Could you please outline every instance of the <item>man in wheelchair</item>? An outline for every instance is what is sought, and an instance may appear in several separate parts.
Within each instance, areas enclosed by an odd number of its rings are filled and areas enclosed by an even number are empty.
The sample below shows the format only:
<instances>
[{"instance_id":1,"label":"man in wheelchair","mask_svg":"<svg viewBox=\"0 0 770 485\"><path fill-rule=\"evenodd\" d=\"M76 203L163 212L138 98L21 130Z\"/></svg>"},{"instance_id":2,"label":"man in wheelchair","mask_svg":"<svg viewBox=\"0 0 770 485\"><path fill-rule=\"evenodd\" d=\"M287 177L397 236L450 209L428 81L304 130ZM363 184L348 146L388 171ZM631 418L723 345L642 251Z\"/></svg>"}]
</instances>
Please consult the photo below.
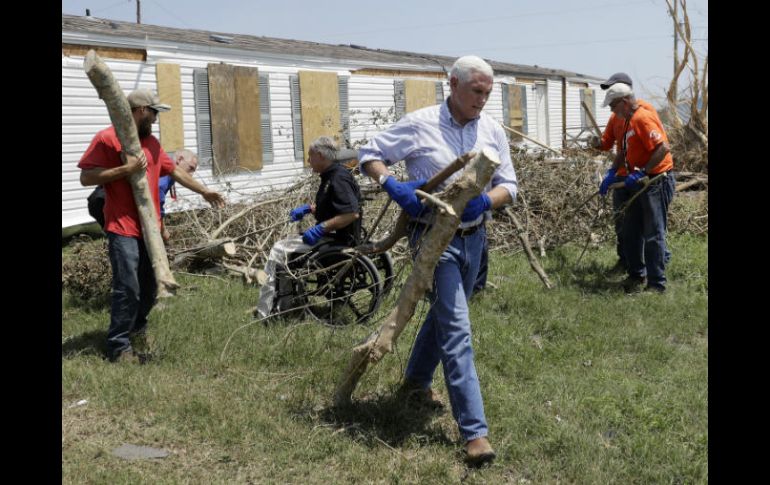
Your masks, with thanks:
<instances>
[{"instance_id":1,"label":"man in wheelchair","mask_svg":"<svg viewBox=\"0 0 770 485\"><path fill-rule=\"evenodd\" d=\"M320 176L321 182L313 204L305 204L290 211L291 221L300 221L307 213L312 213L318 223L300 235L279 241L272 248L264 270L267 276L266 282L262 285L255 315L261 319L284 309L279 306L282 294L294 291L294 287L283 290L277 287L281 279L279 273L291 271L292 262L321 247L352 247L360 242L361 224L361 199L360 188L348 169L337 162L339 150L333 139L326 136L321 136L311 143L308 150L308 160L313 172Z\"/></svg>"}]
</instances>

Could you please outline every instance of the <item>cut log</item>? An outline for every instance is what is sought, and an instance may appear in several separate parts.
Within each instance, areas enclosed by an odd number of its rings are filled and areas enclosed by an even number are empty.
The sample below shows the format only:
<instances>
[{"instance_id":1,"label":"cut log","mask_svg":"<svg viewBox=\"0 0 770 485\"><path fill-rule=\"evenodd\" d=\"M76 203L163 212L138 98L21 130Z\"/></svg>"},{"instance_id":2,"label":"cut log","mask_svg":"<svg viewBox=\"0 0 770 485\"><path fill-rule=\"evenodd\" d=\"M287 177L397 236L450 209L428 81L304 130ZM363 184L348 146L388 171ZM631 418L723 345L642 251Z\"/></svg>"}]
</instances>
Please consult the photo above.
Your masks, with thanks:
<instances>
[{"instance_id":1,"label":"cut log","mask_svg":"<svg viewBox=\"0 0 770 485\"><path fill-rule=\"evenodd\" d=\"M178 266L192 260L199 260L220 259L226 256L234 257L237 252L235 243L228 238L206 242L193 248L187 249L176 254L173 262L174 266Z\"/></svg>"},{"instance_id":2,"label":"cut log","mask_svg":"<svg viewBox=\"0 0 770 485\"><path fill-rule=\"evenodd\" d=\"M360 378L365 372L369 364L377 364L387 353L392 352L395 342L413 315L417 304L432 286L435 268L443 251L448 247L460 222L459 216L439 211L431 228L424 234L420 250L413 265L413 269L402 288L397 301L397 305L386 318L381 327L353 349L352 356L335 391L334 400L336 405L348 404ZM452 206L456 214L461 214L470 199L479 195L491 178L494 171L500 164L495 152L485 149L472 159L461 176L450 185L440 198Z\"/></svg>"},{"instance_id":3,"label":"cut log","mask_svg":"<svg viewBox=\"0 0 770 485\"><path fill-rule=\"evenodd\" d=\"M112 123L123 150L127 155L138 156L142 151L136 127L127 98L108 66L101 60L94 50L89 50L84 60L84 68L87 75L99 96L105 103ZM157 218L157 213L145 172L141 171L128 177L138 212L144 241L152 266L157 283L157 298L173 296L174 291L180 286L176 282L170 269Z\"/></svg>"}]
</instances>

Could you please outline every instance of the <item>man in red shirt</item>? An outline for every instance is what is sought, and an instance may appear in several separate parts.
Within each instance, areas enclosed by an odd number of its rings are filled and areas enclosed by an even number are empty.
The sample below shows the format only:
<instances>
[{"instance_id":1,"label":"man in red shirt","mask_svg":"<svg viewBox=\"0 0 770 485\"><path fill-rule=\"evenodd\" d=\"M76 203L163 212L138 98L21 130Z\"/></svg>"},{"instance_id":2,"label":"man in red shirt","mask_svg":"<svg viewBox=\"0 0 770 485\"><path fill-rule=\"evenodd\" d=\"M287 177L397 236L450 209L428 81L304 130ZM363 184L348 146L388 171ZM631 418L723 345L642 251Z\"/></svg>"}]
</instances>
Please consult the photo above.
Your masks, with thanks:
<instances>
[{"instance_id":1,"label":"man in red shirt","mask_svg":"<svg viewBox=\"0 0 770 485\"><path fill-rule=\"evenodd\" d=\"M615 158L620 164L615 173L609 172L602 185L610 185L622 170L625 176L623 188L617 190L622 200L628 200L638 192L645 189L626 210L622 223L622 248L628 267L628 276L622 285L627 292L639 291L647 284L646 289L662 292L666 289L665 267L670 256L666 244L667 210L674 193L673 161L665 131L656 111L649 104L635 98L631 87L624 83L614 83L607 91L603 106L610 106L615 117L624 121L621 139L621 157ZM646 189L639 181L646 176L651 179L660 174L665 174Z\"/></svg>"},{"instance_id":2,"label":"man in red shirt","mask_svg":"<svg viewBox=\"0 0 770 485\"><path fill-rule=\"evenodd\" d=\"M143 151L137 156L126 155L123 151L114 127L109 127L97 133L78 164L81 170L80 181L83 186L103 185L106 193L104 213L109 255L113 275L110 325L107 336L107 355L110 361L125 360L138 360L141 356L132 348L131 341L137 346L146 339L147 316L155 302L157 284L143 239L137 208L127 176L145 170L160 228L160 213L158 180L161 175L169 175L184 186L200 194L214 207L222 207L225 201L220 194L205 187L195 180L184 170L175 165L152 134L152 125L157 119L158 111L169 111L172 107L160 103L158 97L149 90L139 88L127 96Z\"/></svg>"}]
</instances>

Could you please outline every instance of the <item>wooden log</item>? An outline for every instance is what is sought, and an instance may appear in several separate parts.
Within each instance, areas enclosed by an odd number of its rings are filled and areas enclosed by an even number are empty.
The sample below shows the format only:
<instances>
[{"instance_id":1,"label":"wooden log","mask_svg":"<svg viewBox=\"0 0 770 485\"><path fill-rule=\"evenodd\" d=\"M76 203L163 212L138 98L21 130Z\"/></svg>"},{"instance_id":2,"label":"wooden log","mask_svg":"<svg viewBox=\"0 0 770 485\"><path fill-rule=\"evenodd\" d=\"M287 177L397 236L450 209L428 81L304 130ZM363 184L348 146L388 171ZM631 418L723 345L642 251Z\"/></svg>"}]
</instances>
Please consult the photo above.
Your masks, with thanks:
<instances>
[{"instance_id":1,"label":"wooden log","mask_svg":"<svg viewBox=\"0 0 770 485\"><path fill-rule=\"evenodd\" d=\"M592 113L586 104L585 101L581 101L582 106L592 126L595 130L598 135L598 136L601 140L602 134L602 132L599 127Z\"/></svg>"},{"instance_id":2,"label":"wooden log","mask_svg":"<svg viewBox=\"0 0 770 485\"><path fill-rule=\"evenodd\" d=\"M235 243L229 238L225 238L206 242L193 248L187 249L178 253L175 257L173 264L178 266L191 260L221 259L226 256L234 257L237 252Z\"/></svg>"},{"instance_id":3,"label":"wooden log","mask_svg":"<svg viewBox=\"0 0 770 485\"><path fill-rule=\"evenodd\" d=\"M421 248L415 260L412 272L402 288L397 301L397 305L386 318L381 327L353 349L351 358L335 391L334 401L337 406L349 403L358 382L370 363L375 364L391 351L397 339L413 315L417 304L432 285L435 267L441 255L451 241L460 222L460 217L441 211L436 215L435 222L423 237ZM456 214L461 214L470 199L479 195L491 178L494 171L500 163L495 153L484 148L481 153L472 159L461 176L451 184L443 194L443 199L452 206Z\"/></svg>"},{"instance_id":4,"label":"wooden log","mask_svg":"<svg viewBox=\"0 0 770 485\"><path fill-rule=\"evenodd\" d=\"M376 254L384 252L388 250L399 240L407 235L407 226L408 218L406 213L401 211L393 230L389 235L379 241L369 242L355 248L363 254ZM436 189L456 172L460 170L466 166L470 160L477 155L473 152L469 152L460 156L433 176L420 188L423 192L430 193Z\"/></svg>"},{"instance_id":5,"label":"wooden log","mask_svg":"<svg viewBox=\"0 0 770 485\"><path fill-rule=\"evenodd\" d=\"M127 98L108 67L93 50L89 50L84 61L84 69L92 84L96 89L100 99L104 101L122 148L127 155L138 156L142 151L136 127ZM157 213L145 172L141 171L128 177L139 216L142 233L157 283L157 298L170 297L180 285L176 282L170 269L157 218Z\"/></svg>"}]
</instances>

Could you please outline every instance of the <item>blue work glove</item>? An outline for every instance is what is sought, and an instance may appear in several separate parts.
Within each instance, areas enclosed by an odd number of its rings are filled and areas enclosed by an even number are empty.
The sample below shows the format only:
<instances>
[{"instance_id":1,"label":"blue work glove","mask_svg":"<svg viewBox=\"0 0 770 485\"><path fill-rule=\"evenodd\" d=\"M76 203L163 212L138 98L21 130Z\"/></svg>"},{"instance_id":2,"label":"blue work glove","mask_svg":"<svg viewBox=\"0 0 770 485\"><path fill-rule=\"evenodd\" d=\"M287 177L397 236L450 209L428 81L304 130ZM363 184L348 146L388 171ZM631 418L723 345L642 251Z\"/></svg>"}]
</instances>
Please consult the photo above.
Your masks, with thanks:
<instances>
[{"instance_id":1,"label":"blue work glove","mask_svg":"<svg viewBox=\"0 0 770 485\"><path fill-rule=\"evenodd\" d=\"M424 207L415 194L415 190L425 184L427 180L423 179L414 181L404 182L398 182L393 176L389 176L382 186L393 200L409 214L413 217L417 217L423 211Z\"/></svg>"},{"instance_id":2,"label":"blue work glove","mask_svg":"<svg viewBox=\"0 0 770 485\"><path fill-rule=\"evenodd\" d=\"M300 220L307 214L311 212L311 207L309 204L305 204L290 211L290 216L292 221L295 222Z\"/></svg>"},{"instance_id":3,"label":"blue work glove","mask_svg":"<svg viewBox=\"0 0 770 485\"><path fill-rule=\"evenodd\" d=\"M644 170L637 170L630 174L625 180L625 187L630 189L635 187L640 179L641 179L647 175Z\"/></svg>"},{"instance_id":4,"label":"blue work glove","mask_svg":"<svg viewBox=\"0 0 770 485\"><path fill-rule=\"evenodd\" d=\"M303 242L308 245L313 246L317 244L324 235L325 232L322 224L317 224L303 233L302 238Z\"/></svg>"},{"instance_id":5,"label":"blue work glove","mask_svg":"<svg viewBox=\"0 0 770 485\"><path fill-rule=\"evenodd\" d=\"M616 170L613 168L609 168L605 176L600 185L599 192L601 196L605 196L608 192L610 185L617 181Z\"/></svg>"},{"instance_id":6,"label":"blue work glove","mask_svg":"<svg viewBox=\"0 0 770 485\"><path fill-rule=\"evenodd\" d=\"M475 197L468 202L461 217L461 222L467 222L472 221L479 217L484 212L491 209L492 203L490 197L485 193L483 193L476 197Z\"/></svg>"}]
</instances>

